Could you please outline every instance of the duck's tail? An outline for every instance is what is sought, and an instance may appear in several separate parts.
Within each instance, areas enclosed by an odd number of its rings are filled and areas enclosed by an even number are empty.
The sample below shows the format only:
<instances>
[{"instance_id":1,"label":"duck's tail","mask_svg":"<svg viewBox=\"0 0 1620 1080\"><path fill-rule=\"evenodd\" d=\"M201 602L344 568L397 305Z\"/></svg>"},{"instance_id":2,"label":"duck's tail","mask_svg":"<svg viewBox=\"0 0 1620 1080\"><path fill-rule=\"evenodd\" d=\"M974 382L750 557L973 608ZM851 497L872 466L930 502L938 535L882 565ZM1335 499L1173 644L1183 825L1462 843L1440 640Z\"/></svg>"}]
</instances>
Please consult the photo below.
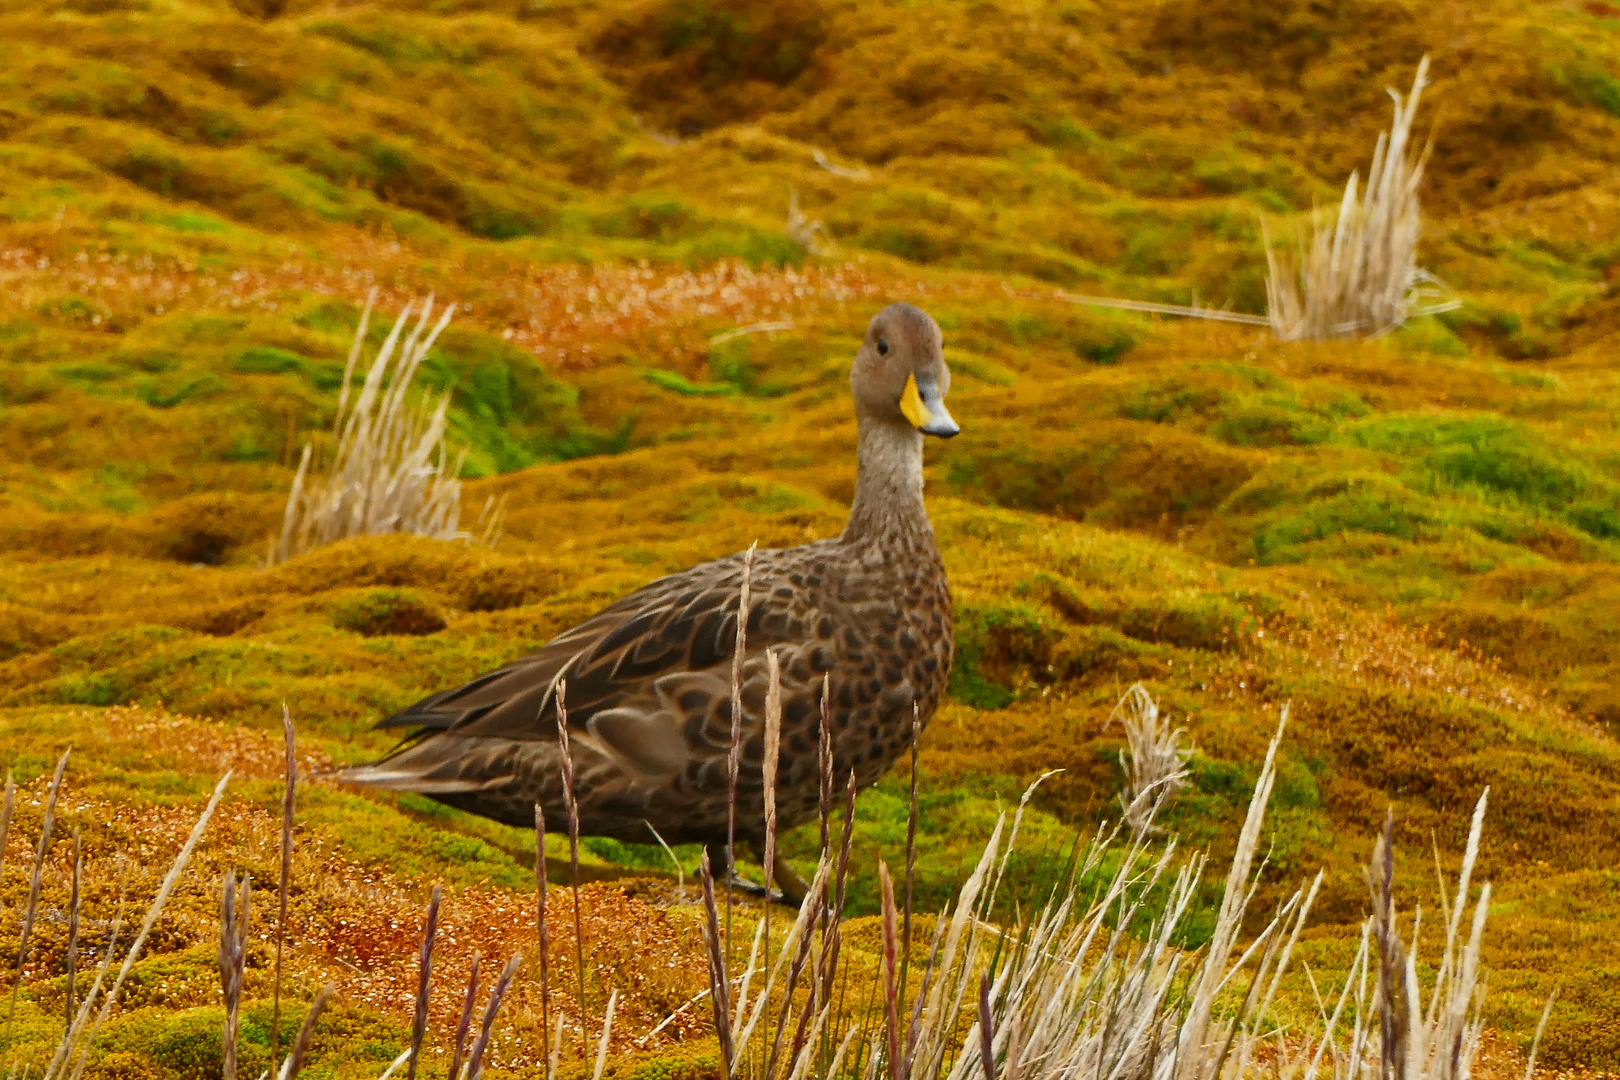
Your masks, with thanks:
<instances>
[{"instance_id":1,"label":"duck's tail","mask_svg":"<svg viewBox=\"0 0 1620 1080\"><path fill-rule=\"evenodd\" d=\"M509 755L500 752L508 748L488 744L505 740L462 739L452 735L438 734L421 739L378 761L342 769L335 776L338 781L380 790L403 791L432 796L486 793L510 786L516 780Z\"/></svg>"}]
</instances>

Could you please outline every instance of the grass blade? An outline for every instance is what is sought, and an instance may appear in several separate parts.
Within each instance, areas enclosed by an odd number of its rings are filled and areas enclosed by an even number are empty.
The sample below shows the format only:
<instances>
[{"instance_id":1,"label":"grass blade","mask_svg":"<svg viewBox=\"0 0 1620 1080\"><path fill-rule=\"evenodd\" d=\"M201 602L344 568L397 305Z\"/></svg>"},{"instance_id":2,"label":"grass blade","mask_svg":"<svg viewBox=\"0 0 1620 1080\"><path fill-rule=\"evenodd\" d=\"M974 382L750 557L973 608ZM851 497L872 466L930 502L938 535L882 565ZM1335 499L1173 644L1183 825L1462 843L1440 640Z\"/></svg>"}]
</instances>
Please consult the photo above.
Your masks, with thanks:
<instances>
[{"instance_id":1,"label":"grass blade","mask_svg":"<svg viewBox=\"0 0 1620 1080\"><path fill-rule=\"evenodd\" d=\"M473 1012L478 983L480 956L475 952L470 967L468 983L465 991L462 1009L455 1033L451 1066L449 1070L447 1080L459 1080L462 1063Z\"/></svg>"},{"instance_id":2,"label":"grass blade","mask_svg":"<svg viewBox=\"0 0 1620 1080\"><path fill-rule=\"evenodd\" d=\"M583 929L579 871L579 824L577 803L574 787L575 776L566 711L566 680L559 680L557 687L558 734L560 747L566 817L569 831L571 879L575 933L576 966L578 982L578 1007L580 1011L580 1031L582 1055L588 1054L585 967L583 952Z\"/></svg>"},{"instance_id":3,"label":"grass blade","mask_svg":"<svg viewBox=\"0 0 1620 1080\"><path fill-rule=\"evenodd\" d=\"M42 883L42 872L53 829L55 811L65 770L72 750L68 750L60 758L48 790L41 830L26 905L23 916L17 956L15 981L11 992L5 1031L6 1057L10 1057L11 1039L17 999L21 984L30 936L36 916Z\"/></svg>"},{"instance_id":4,"label":"grass blade","mask_svg":"<svg viewBox=\"0 0 1620 1080\"><path fill-rule=\"evenodd\" d=\"M293 1080L301 1072L317 1020L324 1009L335 989L335 984L328 983L316 996L307 1012L291 1050L277 1075L279 1080Z\"/></svg>"},{"instance_id":5,"label":"grass blade","mask_svg":"<svg viewBox=\"0 0 1620 1080\"><path fill-rule=\"evenodd\" d=\"M428 1026L433 950L438 923L442 892L440 885L435 885L432 891L425 924L419 963L419 977L407 1067L407 1077L411 1080L415 1079L420 1049Z\"/></svg>"},{"instance_id":6,"label":"grass blade","mask_svg":"<svg viewBox=\"0 0 1620 1080\"><path fill-rule=\"evenodd\" d=\"M495 1019L503 999L521 961L521 955L513 955L503 968L494 985L482 1019L480 1032L469 1054L465 1080L479 1080L483 1070L483 1060L490 1040Z\"/></svg>"},{"instance_id":7,"label":"grass blade","mask_svg":"<svg viewBox=\"0 0 1620 1080\"><path fill-rule=\"evenodd\" d=\"M288 707L283 703L283 727L285 751L285 780L281 811L280 854L278 897L278 911L273 982L273 1009L271 1031L271 1062L278 1060L280 1053L282 976L291 870L293 815L294 811L297 777L294 731ZM371 307L368 299L367 314Z\"/></svg>"}]
</instances>

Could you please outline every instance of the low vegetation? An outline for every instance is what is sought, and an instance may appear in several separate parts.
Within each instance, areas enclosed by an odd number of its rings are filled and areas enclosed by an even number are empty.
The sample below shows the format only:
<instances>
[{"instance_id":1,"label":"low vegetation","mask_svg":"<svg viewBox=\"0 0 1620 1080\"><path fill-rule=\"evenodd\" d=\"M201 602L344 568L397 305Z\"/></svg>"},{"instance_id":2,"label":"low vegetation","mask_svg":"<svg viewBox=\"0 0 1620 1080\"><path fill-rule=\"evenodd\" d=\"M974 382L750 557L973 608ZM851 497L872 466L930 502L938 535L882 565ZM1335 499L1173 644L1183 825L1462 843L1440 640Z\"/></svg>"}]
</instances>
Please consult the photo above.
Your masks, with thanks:
<instances>
[{"instance_id":1,"label":"low vegetation","mask_svg":"<svg viewBox=\"0 0 1620 1080\"><path fill-rule=\"evenodd\" d=\"M451 305L429 331L433 299L405 306L367 371L355 401L350 402L351 381L365 343L374 290L360 318L341 380L329 462L324 477L310 474L314 444L305 444L284 513L281 534L269 562L280 562L324 544L350 536L402 532L444 540L468 539L460 530L460 473L466 459L465 449L451 463L445 439L450 393L445 391L434 408L411 402L413 377L455 312ZM418 314L417 325L407 330L412 314Z\"/></svg>"},{"instance_id":2,"label":"low vegetation","mask_svg":"<svg viewBox=\"0 0 1620 1080\"><path fill-rule=\"evenodd\" d=\"M696 1080L724 1067L710 1011L697 851L582 839L576 897L565 838L548 837L550 995L537 982L533 838L409 798L365 798L314 778L385 749L375 718L509 660L654 576L724 553L836 534L854 482L846 365L869 313L894 298L921 303L944 327L962 438L930 450L927 493L957 600L958 666L915 762L857 799L840 931L849 971L884 986L884 862L914 931L896 972L914 1001L938 911L957 902L1002 811L1050 769L1025 806L991 921L1008 933L1034 917L1148 756L1109 715L1135 682L1185 736L1157 760L1185 783L1154 824L1221 863L1234 856L1279 710L1289 704L1241 938L1252 942L1305 878L1324 873L1269 1015L1303 1037L1354 972L1333 1042L1338 1069L1383 1068L1380 972L1415 955L1424 1008L1404 1029L1413 1071L1446 1039L1476 1047L1475 1075L1519 1076L1554 984L1539 1060L1561 1070L1620 1065L1616 721L1620 719L1620 442L1613 432L1619 49L1609 6L1242 3L781 5L745 0L370 5L26 0L0 16L0 763L18 782L0 870L0 942L29 940L22 960L0 948L0 984L20 983L9 1048L41 1068L94 979L120 906L144 913L220 775L235 774L85 1059L85 1077L219 1076L226 1023L218 915L227 871L252 880L236 1017L236 1075L258 1077L293 1046L309 1002L335 983L307 1048L306 1075L379 1076L413 1040L425 911L442 887L420 1076L448 1072L475 954L481 958L470 1045L502 963L522 952L482 1058L488 1077L535 1072L551 1053L543 1024L566 1016L558 1075L594 1076L607 1002L615 1001L602 1077ZM1429 137L1418 260L1463 302L1371 341L1285 340L1243 323L1178 323L1075 304L1076 293L1266 312L1262 217L1286 240L1366 165L1389 102L1427 52L1430 84L1405 157ZM306 443L321 476L346 407L396 319L430 293L457 313L419 357L405 406L445 399L442 480L463 450L461 531L481 535L506 500L498 548L400 534L348 536L267 565ZM1433 851L1452 880L1463 870L1469 812L1491 788L1472 873L1493 883L1477 957L1490 989L1477 1016L1450 1007L1470 933L1453 889L1436 905ZM299 726L301 768L279 1015L274 994L284 702ZM1210 882L1191 890L1176 941L1209 962L1224 895ZM989 1031L1004 1073L1018 1009L992 985ZM55 764L71 745L48 847L38 849ZM822 853L814 827L779 839L804 870ZM1239 1016L1243 1002L1221 997L1211 1024Z\"/></svg>"},{"instance_id":3,"label":"low vegetation","mask_svg":"<svg viewBox=\"0 0 1620 1080\"><path fill-rule=\"evenodd\" d=\"M1405 325L1408 319L1456 309L1457 302L1433 303L1440 284L1417 264L1418 244L1423 230L1419 191L1433 146L1432 141L1418 151L1413 148L1413 124L1430 67L1428 55L1420 61L1411 89L1404 99L1391 90L1395 103L1390 131L1379 135L1364 188L1358 188L1359 173L1352 172L1335 215L1316 215L1309 247L1302 238L1293 252L1280 255L1266 242L1268 316L1274 333L1283 340L1379 337Z\"/></svg>"}]
</instances>

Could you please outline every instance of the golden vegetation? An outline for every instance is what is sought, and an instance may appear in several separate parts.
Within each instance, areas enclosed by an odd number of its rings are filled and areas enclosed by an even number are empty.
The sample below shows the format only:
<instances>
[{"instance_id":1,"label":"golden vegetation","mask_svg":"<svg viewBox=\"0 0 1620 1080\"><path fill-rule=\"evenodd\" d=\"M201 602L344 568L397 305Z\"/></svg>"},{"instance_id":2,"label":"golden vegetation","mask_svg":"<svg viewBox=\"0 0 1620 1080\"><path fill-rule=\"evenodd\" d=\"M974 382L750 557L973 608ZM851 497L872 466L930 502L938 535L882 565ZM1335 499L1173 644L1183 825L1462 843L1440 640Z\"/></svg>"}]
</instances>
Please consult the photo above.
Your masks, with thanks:
<instances>
[{"instance_id":1,"label":"golden vegetation","mask_svg":"<svg viewBox=\"0 0 1620 1080\"><path fill-rule=\"evenodd\" d=\"M1123 736L1105 722L1123 687L1139 679L1199 750L1167 826L1228 855L1277 705L1292 700L1292 737L1280 752L1264 899L1324 866L1328 875L1301 947L1314 970L1348 970L1366 894L1359 873L1389 800L1397 805L1399 889L1432 904L1431 829L1451 853L1482 786L1493 796L1478 872L1494 881L1487 1018L1509 1049L1525 1045L1550 986L1562 986L1542 1050L1552 1066L1620 1066L1617 774L1620 476L1611 349L1620 325L1617 22L1608 6L1197 2L780 6L756 0L345 5L31 0L0 14L0 701L6 763L26 787L0 882L0 941L12 940L43 774L66 744L77 747L60 838L81 826L97 884L86 910L108 919L120 849L166 861L224 763L246 770L140 969L145 990L95 1066L104 1076L203 1075L218 1065L217 884L228 867L271 881L278 745L263 737L288 701L310 753L341 763L384 748L368 725L389 710L506 661L656 574L720 554L836 533L854 480L846 365L867 316L892 298L921 303L944 327L962 436L930 457L930 501L959 603L961 655L950 702L924 739L918 883L924 909L953 893L1003 800L1051 767L1026 826L1037 839L1011 872L1041 881L1070 834L1114 813ZM426 889L446 883L446 981L532 945L526 837L413 800L370 800L315 785L301 803L294 987L340 986L313 1065L375 1077L405 1038ZM1281 343L1247 330L1078 309L1059 289L1263 310L1266 263L1258 225L1334 201L1423 53L1432 52L1436 125L1421 260L1466 302L1373 344ZM449 392L448 442L467 449L468 505L508 499L499 552L406 537L358 537L260 569L305 441L328 454L345 354L373 286L383 320L430 291L459 309L416 375L426 394ZM711 1076L717 1054L700 1017L634 1042L703 985L701 943L663 851L588 841L588 993L620 988L613 1077ZM905 783L892 778L862 798L851 902L876 911L875 861L904 842ZM51 1044L64 926L41 921L18 1020L30 1045ZM498 1067L536 1060L534 973L524 968L496 1039ZM242 1073L267 1062L263 938L249 942ZM789 201L837 246L819 259L786 234ZM550 928L559 963L571 962L572 913L561 889ZM48 860L47 903L61 909L67 840ZM130 866L132 903L159 871ZM793 326L710 341L743 326Z\"/></svg>"}]
</instances>

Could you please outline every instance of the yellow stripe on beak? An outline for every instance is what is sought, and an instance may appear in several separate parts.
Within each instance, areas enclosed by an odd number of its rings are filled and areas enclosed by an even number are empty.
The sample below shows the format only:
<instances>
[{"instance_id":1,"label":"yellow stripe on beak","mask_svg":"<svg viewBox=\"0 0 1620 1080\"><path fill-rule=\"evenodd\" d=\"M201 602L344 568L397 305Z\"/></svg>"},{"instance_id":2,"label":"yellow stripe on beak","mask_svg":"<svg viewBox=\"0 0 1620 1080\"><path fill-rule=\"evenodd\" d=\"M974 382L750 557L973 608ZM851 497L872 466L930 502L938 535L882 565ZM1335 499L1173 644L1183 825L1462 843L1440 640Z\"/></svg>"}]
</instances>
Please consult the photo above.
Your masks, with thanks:
<instances>
[{"instance_id":1,"label":"yellow stripe on beak","mask_svg":"<svg viewBox=\"0 0 1620 1080\"><path fill-rule=\"evenodd\" d=\"M902 412L913 425L920 429L929 425L932 419L931 412L922 400L914 374L909 374L899 403Z\"/></svg>"}]
</instances>

